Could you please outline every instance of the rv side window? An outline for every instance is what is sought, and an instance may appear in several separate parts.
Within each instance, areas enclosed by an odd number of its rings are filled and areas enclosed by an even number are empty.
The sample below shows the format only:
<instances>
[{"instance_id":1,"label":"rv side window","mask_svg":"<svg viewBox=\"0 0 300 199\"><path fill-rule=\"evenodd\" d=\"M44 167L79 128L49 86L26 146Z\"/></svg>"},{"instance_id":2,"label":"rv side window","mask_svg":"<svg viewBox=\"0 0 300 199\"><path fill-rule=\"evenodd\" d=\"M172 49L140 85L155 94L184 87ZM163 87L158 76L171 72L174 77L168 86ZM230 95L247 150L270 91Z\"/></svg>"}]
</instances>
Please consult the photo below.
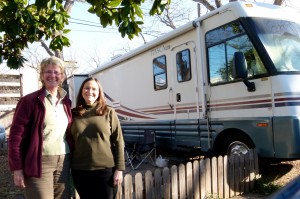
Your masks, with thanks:
<instances>
[{"instance_id":1,"label":"rv side window","mask_svg":"<svg viewBox=\"0 0 300 199\"><path fill-rule=\"evenodd\" d=\"M252 78L268 73L264 66L257 52L249 38L240 23L236 21L230 24L225 25L221 27L211 31L206 34L206 42L208 57L209 72L210 84L217 84L231 82L235 79L232 78L232 61L234 53L235 52L239 51L243 52L246 58L248 67L248 78Z\"/></svg>"},{"instance_id":2,"label":"rv side window","mask_svg":"<svg viewBox=\"0 0 300 199\"><path fill-rule=\"evenodd\" d=\"M186 50L181 51L176 54L176 58L177 74L177 81L179 82L183 82L187 81L191 79L191 70L190 53L189 49L184 49Z\"/></svg>"},{"instance_id":3,"label":"rv side window","mask_svg":"<svg viewBox=\"0 0 300 199\"><path fill-rule=\"evenodd\" d=\"M157 90L166 89L167 87L167 77L166 60L166 56L163 55L163 56L158 57L153 60L153 67L154 85L154 89Z\"/></svg>"}]
</instances>

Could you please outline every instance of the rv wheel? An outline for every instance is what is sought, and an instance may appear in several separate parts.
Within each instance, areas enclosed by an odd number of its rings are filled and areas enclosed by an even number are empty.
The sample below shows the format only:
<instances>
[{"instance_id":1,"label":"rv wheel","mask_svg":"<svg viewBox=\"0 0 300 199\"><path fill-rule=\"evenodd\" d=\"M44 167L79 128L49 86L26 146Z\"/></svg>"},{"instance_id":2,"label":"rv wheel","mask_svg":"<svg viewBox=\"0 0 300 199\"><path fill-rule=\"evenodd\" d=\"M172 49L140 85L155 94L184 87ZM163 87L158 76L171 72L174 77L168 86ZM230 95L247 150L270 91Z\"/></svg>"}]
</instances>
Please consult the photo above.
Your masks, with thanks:
<instances>
[{"instance_id":1,"label":"rv wheel","mask_svg":"<svg viewBox=\"0 0 300 199\"><path fill-rule=\"evenodd\" d=\"M235 137L237 138L232 138L225 141L223 149L223 153L229 155L227 156L234 155L244 155L248 153L250 149L254 148L254 144L248 139L244 137Z\"/></svg>"}]
</instances>

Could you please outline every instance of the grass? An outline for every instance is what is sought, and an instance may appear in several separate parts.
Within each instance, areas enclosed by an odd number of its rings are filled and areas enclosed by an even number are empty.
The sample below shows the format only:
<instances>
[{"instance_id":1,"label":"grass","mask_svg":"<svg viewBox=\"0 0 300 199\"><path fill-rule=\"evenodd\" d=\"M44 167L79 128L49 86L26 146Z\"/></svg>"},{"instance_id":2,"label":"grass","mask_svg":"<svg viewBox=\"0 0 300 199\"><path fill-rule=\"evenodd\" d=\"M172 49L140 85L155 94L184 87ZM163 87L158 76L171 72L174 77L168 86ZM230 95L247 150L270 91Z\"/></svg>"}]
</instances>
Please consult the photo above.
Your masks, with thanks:
<instances>
[{"instance_id":1,"label":"grass","mask_svg":"<svg viewBox=\"0 0 300 199\"><path fill-rule=\"evenodd\" d=\"M284 186L276 184L274 179L272 178L267 178L269 177L263 178L262 176L262 178L255 180L254 184L254 188L253 189L251 192L267 196L275 192Z\"/></svg>"}]
</instances>

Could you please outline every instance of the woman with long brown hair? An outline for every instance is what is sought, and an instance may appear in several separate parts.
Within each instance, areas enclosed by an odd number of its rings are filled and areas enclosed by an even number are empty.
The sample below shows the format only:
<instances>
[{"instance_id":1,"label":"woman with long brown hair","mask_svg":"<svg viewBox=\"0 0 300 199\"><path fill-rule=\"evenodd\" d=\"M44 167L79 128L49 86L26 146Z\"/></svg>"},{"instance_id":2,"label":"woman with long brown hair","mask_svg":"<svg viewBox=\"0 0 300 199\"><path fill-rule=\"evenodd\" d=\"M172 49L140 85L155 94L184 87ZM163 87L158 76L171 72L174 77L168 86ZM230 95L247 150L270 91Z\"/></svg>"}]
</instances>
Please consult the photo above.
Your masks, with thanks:
<instances>
[{"instance_id":1,"label":"woman with long brown hair","mask_svg":"<svg viewBox=\"0 0 300 199\"><path fill-rule=\"evenodd\" d=\"M122 183L123 177L123 170L125 170L124 149L124 142L121 127L116 113L114 109L107 105L102 87L99 81L95 78L87 78L81 85L77 99L76 107L72 110L73 116L73 122L70 130L74 140L74 152L72 158L71 171L75 187L81 199L113 199L114 187Z\"/></svg>"}]
</instances>

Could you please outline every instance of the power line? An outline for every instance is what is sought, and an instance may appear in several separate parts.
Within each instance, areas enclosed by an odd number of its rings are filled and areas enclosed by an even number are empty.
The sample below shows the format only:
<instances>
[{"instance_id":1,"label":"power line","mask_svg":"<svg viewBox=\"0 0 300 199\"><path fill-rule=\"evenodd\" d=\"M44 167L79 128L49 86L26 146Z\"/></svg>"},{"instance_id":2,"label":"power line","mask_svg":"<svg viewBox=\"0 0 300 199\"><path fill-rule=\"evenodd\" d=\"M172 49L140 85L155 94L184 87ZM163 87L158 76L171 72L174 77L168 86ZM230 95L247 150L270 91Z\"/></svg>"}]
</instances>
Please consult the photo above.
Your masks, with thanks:
<instances>
[{"instance_id":1,"label":"power line","mask_svg":"<svg viewBox=\"0 0 300 199\"><path fill-rule=\"evenodd\" d=\"M72 18L71 16L70 20L71 19L79 21L86 22L92 24L99 24L99 22L94 22L80 19L76 18Z\"/></svg>"},{"instance_id":2,"label":"power line","mask_svg":"<svg viewBox=\"0 0 300 199\"><path fill-rule=\"evenodd\" d=\"M82 25L87 26L95 27L104 28L102 26L98 25L94 25L88 24L77 22L70 21L70 23Z\"/></svg>"},{"instance_id":3,"label":"power line","mask_svg":"<svg viewBox=\"0 0 300 199\"><path fill-rule=\"evenodd\" d=\"M104 27L100 25L100 21L99 23L95 22L93 22L85 20L74 18L69 18L75 20L75 21L68 21L72 24L76 24L84 26L94 27L99 28L105 29L116 30L116 28L110 27L102 28ZM73 31L77 31L92 32L101 32L103 31L99 31L97 30L98 31L86 30L71 30ZM78 21L82 21L80 22L76 22L76 19ZM81 22L85 22L86 23L81 23ZM103 32L103 33L107 33L107 32ZM113 33L111 32L109 32L109 33Z\"/></svg>"},{"instance_id":4,"label":"power line","mask_svg":"<svg viewBox=\"0 0 300 199\"><path fill-rule=\"evenodd\" d=\"M109 33L107 34L118 33L119 35L119 32L111 32L99 31L95 30L97 31L89 30L73 30L72 28L73 33L74 31L79 32L89 32L94 33L92 32L99 33Z\"/></svg>"}]
</instances>

